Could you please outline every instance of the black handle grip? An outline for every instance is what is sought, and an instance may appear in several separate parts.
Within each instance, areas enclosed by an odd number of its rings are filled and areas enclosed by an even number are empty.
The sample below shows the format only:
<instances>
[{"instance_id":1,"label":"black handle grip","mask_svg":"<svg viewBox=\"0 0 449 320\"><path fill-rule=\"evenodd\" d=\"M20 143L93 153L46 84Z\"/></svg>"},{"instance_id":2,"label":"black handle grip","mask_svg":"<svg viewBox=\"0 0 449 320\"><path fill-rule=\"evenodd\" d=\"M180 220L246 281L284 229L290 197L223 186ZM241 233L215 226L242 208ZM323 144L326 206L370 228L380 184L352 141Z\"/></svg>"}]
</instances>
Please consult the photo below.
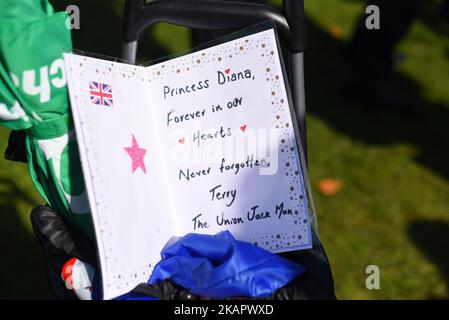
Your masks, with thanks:
<instances>
[{"instance_id":1,"label":"black handle grip","mask_svg":"<svg viewBox=\"0 0 449 320\"><path fill-rule=\"evenodd\" d=\"M305 50L305 25L304 4L304 0L283 0L283 8L284 14L288 22L290 28L294 43L294 48L297 50L291 50L294 52L301 52Z\"/></svg>"},{"instance_id":2,"label":"black handle grip","mask_svg":"<svg viewBox=\"0 0 449 320\"><path fill-rule=\"evenodd\" d=\"M158 22L164 22L197 29L220 30L232 30L244 28L269 19L274 20L279 33L286 42L291 52L300 52L304 50L303 41L303 37L298 37L293 34L285 17L276 9L270 6L261 4L218 0L214 1L206 0L165 0L155 1L145 4L145 0L126 0L123 29L123 41L128 42L137 41L141 32L146 28ZM298 3L302 4L302 0L287 0L283 3L285 8L297 10Z\"/></svg>"}]
</instances>

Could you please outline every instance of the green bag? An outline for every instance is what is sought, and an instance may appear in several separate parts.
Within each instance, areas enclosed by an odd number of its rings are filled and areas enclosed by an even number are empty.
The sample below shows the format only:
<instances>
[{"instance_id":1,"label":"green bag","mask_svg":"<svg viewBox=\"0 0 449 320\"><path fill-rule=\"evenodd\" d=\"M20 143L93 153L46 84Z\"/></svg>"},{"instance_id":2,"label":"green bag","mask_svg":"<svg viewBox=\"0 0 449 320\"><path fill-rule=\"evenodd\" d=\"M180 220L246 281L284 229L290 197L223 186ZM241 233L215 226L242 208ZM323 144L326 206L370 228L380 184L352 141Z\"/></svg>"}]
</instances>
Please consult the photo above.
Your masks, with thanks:
<instances>
[{"instance_id":1,"label":"green bag","mask_svg":"<svg viewBox=\"0 0 449 320\"><path fill-rule=\"evenodd\" d=\"M26 130L27 135L26 142L29 172L33 182L48 204L66 218L68 222L89 236L93 236L92 220L82 174L75 134L70 116L68 95L62 55L63 50L71 49L71 38L70 31L66 26L67 14L63 12L55 13L48 0L1 0L0 5L0 124L15 130Z\"/></svg>"}]
</instances>

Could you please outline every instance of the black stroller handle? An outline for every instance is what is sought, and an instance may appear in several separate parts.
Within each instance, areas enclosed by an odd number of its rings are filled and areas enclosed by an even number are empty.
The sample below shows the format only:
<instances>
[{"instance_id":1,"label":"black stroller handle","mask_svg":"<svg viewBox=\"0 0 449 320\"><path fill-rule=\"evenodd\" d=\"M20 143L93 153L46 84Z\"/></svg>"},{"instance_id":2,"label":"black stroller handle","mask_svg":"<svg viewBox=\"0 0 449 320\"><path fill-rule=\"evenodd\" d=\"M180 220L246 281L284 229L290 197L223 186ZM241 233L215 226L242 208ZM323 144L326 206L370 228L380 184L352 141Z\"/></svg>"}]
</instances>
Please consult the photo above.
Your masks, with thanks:
<instances>
[{"instance_id":1,"label":"black stroller handle","mask_svg":"<svg viewBox=\"0 0 449 320\"><path fill-rule=\"evenodd\" d=\"M274 21L278 31L287 44L290 51L296 53L304 51L304 28L303 0L284 0L284 6L291 15L286 17L276 9L270 6L256 3L215 0L163 0L153 1L146 4L144 0L127 0L125 6L125 12L123 30L123 40L128 43L138 41L139 35L148 27L159 22L164 22L196 29L219 30L227 30L240 29L270 19Z\"/></svg>"}]
</instances>

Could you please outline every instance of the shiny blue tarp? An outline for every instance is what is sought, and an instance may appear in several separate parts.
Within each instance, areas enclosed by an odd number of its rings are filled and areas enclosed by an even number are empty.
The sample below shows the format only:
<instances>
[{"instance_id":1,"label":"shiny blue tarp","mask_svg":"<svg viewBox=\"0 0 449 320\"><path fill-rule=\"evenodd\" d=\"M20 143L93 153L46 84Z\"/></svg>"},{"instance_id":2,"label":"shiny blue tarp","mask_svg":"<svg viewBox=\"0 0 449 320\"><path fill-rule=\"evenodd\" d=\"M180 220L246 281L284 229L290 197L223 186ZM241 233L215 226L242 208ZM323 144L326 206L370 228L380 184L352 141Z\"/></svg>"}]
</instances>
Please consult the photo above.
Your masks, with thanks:
<instances>
[{"instance_id":1,"label":"shiny blue tarp","mask_svg":"<svg viewBox=\"0 0 449 320\"><path fill-rule=\"evenodd\" d=\"M305 271L303 266L269 252L249 243L235 240L230 232L226 231L213 235L188 234L173 244L165 248L161 253L162 259L156 266L148 282L150 285L167 279L187 289L195 295L219 298L225 298L241 296L260 298L269 296L279 289L287 284Z\"/></svg>"}]
</instances>

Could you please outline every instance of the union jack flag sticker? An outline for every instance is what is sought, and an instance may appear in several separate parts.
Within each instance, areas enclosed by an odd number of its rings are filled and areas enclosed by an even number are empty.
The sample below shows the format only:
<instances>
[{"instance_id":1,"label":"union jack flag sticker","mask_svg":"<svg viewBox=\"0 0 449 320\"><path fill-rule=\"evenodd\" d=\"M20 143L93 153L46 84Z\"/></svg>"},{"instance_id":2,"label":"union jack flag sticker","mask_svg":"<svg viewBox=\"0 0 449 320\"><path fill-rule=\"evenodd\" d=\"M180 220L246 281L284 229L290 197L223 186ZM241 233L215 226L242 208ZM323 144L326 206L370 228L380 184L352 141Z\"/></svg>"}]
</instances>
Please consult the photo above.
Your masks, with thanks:
<instances>
[{"instance_id":1,"label":"union jack flag sticker","mask_svg":"<svg viewBox=\"0 0 449 320\"><path fill-rule=\"evenodd\" d=\"M92 81L89 82L90 93L91 103L98 105L100 105L112 107L113 105L112 93L112 89L110 85L96 82Z\"/></svg>"}]
</instances>

